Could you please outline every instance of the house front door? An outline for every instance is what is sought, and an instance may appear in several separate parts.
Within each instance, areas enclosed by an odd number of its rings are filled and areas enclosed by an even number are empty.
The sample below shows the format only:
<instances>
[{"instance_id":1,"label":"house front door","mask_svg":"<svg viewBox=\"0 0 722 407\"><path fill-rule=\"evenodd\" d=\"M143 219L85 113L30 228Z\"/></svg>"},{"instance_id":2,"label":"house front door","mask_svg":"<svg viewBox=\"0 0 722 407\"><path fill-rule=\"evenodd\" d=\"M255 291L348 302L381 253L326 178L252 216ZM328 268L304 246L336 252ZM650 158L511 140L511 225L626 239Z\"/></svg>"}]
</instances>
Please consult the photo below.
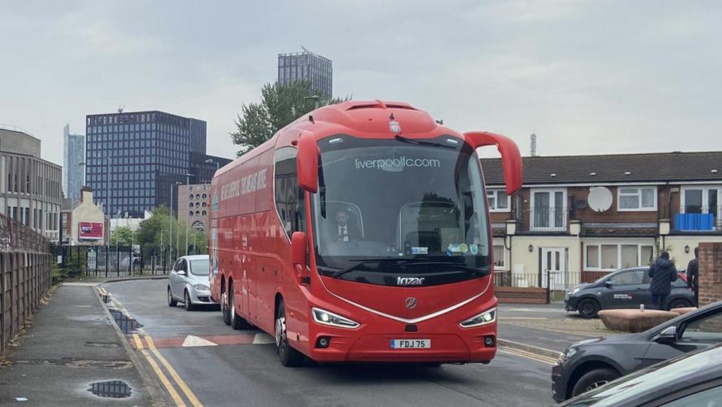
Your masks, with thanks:
<instances>
[{"instance_id":1,"label":"house front door","mask_svg":"<svg viewBox=\"0 0 722 407\"><path fill-rule=\"evenodd\" d=\"M541 287L546 288L548 283L550 288L554 290L561 290L565 289L566 270L566 253L567 249L563 248L542 248L541 253L542 257L541 262L542 266Z\"/></svg>"}]
</instances>

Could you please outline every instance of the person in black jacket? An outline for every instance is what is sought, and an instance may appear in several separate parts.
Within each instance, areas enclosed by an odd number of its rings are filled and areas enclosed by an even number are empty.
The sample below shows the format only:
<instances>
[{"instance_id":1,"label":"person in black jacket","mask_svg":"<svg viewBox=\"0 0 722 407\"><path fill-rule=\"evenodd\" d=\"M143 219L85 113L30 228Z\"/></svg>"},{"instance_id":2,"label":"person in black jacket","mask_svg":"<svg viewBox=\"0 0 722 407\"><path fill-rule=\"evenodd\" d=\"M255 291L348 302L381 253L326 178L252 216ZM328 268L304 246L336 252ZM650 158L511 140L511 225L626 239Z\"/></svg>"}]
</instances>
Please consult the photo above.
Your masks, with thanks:
<instances>
[{"instance_id":1,"label":"person in black jacket","mask_svg":"<svg viewBox=\"0 0 722 407\"><path fill-rule=\"evenodd\" d=\"M667 306L667 298L671 292L671 282L676 281L678 277L676 268L674 263L669 260L669 253L664 251L656 261L650 266L648 273L650 278L652 278L650 286L650 291L652 295L652 307L663 311Z\"/></svg>"},{"instance_id":2,"label":"person in black jacket","mask_svg":"<svg viewBox=\"0 0 722 407\"><path fill-rule=\"evenodd\" d=\"M699 305L698 301L699 285L698 279L699 279L698 268L699 270L698 261L698 255L699 249L697 246L694 251L695 258L691 260L688 264L686 272L687 274L687 282L688 286L693 290L695 299L695 306Z\"/></svg>"}]
</instances>

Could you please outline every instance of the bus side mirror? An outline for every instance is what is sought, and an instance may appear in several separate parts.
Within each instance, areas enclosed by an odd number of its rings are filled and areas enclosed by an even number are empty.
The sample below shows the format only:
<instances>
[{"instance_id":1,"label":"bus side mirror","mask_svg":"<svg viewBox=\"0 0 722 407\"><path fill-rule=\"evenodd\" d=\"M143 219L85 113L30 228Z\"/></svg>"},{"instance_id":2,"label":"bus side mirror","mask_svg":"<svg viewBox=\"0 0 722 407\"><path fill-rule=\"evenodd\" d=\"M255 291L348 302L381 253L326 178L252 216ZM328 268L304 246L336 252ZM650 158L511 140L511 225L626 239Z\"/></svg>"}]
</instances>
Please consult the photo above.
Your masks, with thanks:
<instances>
[{"instance_id":1,"label":"bus side mirror","mask_svg":"<svg viewBox=\"0 0 722 407\"><path fill-rule=\"evenodd\" d=\"M295 276L299 284L310 283L310 278L306 275L307 253L307 237L305 232L295 232L292 234L291 245L291 261Z\"/></svg>"},{"instance_id":2,"label":"bus side mirror","mask_svg":"<svg viewBox=\"0 0 722 407\"><path fill-rule=\"evenodd\" d=\"M501 156L507 195L511 195L522 187L523 181L523 165L521 156L518 147L514 141L502 135L486 132L468 132L463 134L466 140L475 150L480 147L492 145L496 145Z\"/></svg>"},{"instance_id":3,"label":"bus side mirror","mask_svg":"<svg viewBox=\"0 0 722 407\"><path fill-rule=\"evenodd\" d=\"M301 189L314 193L318 190L318 172L319 156L320 152L315 139L312 133L304 130L297 141L297 159L298 181Z\"/></svg>"}]
</instances>

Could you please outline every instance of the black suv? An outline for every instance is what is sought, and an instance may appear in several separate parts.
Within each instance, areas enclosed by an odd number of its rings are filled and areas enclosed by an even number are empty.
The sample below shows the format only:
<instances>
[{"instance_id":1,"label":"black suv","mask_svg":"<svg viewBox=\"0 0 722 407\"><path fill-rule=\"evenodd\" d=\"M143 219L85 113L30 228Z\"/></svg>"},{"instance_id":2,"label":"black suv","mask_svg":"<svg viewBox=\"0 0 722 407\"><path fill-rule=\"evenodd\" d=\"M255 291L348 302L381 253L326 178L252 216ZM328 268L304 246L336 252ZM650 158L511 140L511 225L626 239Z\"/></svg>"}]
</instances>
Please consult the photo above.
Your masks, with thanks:
<instances>
[{"instance_id":1,"label":"black suv","mask_svg":"<svg viewBox=\"0 0 722 407\"><path fill-rule=\"evenodd\" d=\"M651 307L650 278L648 274L648 267L636 267L634 268L621 269L599 279L593 283L585 283L577 285L566 293L565 300L565 310L570 311L578 311L580 316L584 318L592 318L597 316L598 310L607 309L640 308L641 303L647 308ZM686 276L681 272L678 279L672 283L672 290L666 305L666 309L689 307L694 305L694 293L687 285Z\"/></svg>"}]
</instances>

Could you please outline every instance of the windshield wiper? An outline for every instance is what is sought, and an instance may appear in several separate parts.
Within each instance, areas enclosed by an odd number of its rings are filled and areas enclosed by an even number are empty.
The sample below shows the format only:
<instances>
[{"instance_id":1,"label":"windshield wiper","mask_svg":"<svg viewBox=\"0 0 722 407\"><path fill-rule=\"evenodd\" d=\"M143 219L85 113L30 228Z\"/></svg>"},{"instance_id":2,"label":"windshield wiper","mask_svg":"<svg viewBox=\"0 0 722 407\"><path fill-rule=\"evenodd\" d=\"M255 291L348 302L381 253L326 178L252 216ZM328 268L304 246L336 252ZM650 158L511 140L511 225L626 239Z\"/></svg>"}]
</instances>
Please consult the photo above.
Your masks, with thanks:
<instances>
[{"instance_id":1,"label":"windshield wiper","mask_svg":"<svg viewBox=\"0 0 722 407\"><path fill-rule=\"evenodd\" d=\"M446 145L434 142L427 141L408 138L397 134L395 137L396 140L408 143L420 145L426 145L436 147L441 147L456 150L456 147L450 145Z\"/></svg>"}]
</instances>

